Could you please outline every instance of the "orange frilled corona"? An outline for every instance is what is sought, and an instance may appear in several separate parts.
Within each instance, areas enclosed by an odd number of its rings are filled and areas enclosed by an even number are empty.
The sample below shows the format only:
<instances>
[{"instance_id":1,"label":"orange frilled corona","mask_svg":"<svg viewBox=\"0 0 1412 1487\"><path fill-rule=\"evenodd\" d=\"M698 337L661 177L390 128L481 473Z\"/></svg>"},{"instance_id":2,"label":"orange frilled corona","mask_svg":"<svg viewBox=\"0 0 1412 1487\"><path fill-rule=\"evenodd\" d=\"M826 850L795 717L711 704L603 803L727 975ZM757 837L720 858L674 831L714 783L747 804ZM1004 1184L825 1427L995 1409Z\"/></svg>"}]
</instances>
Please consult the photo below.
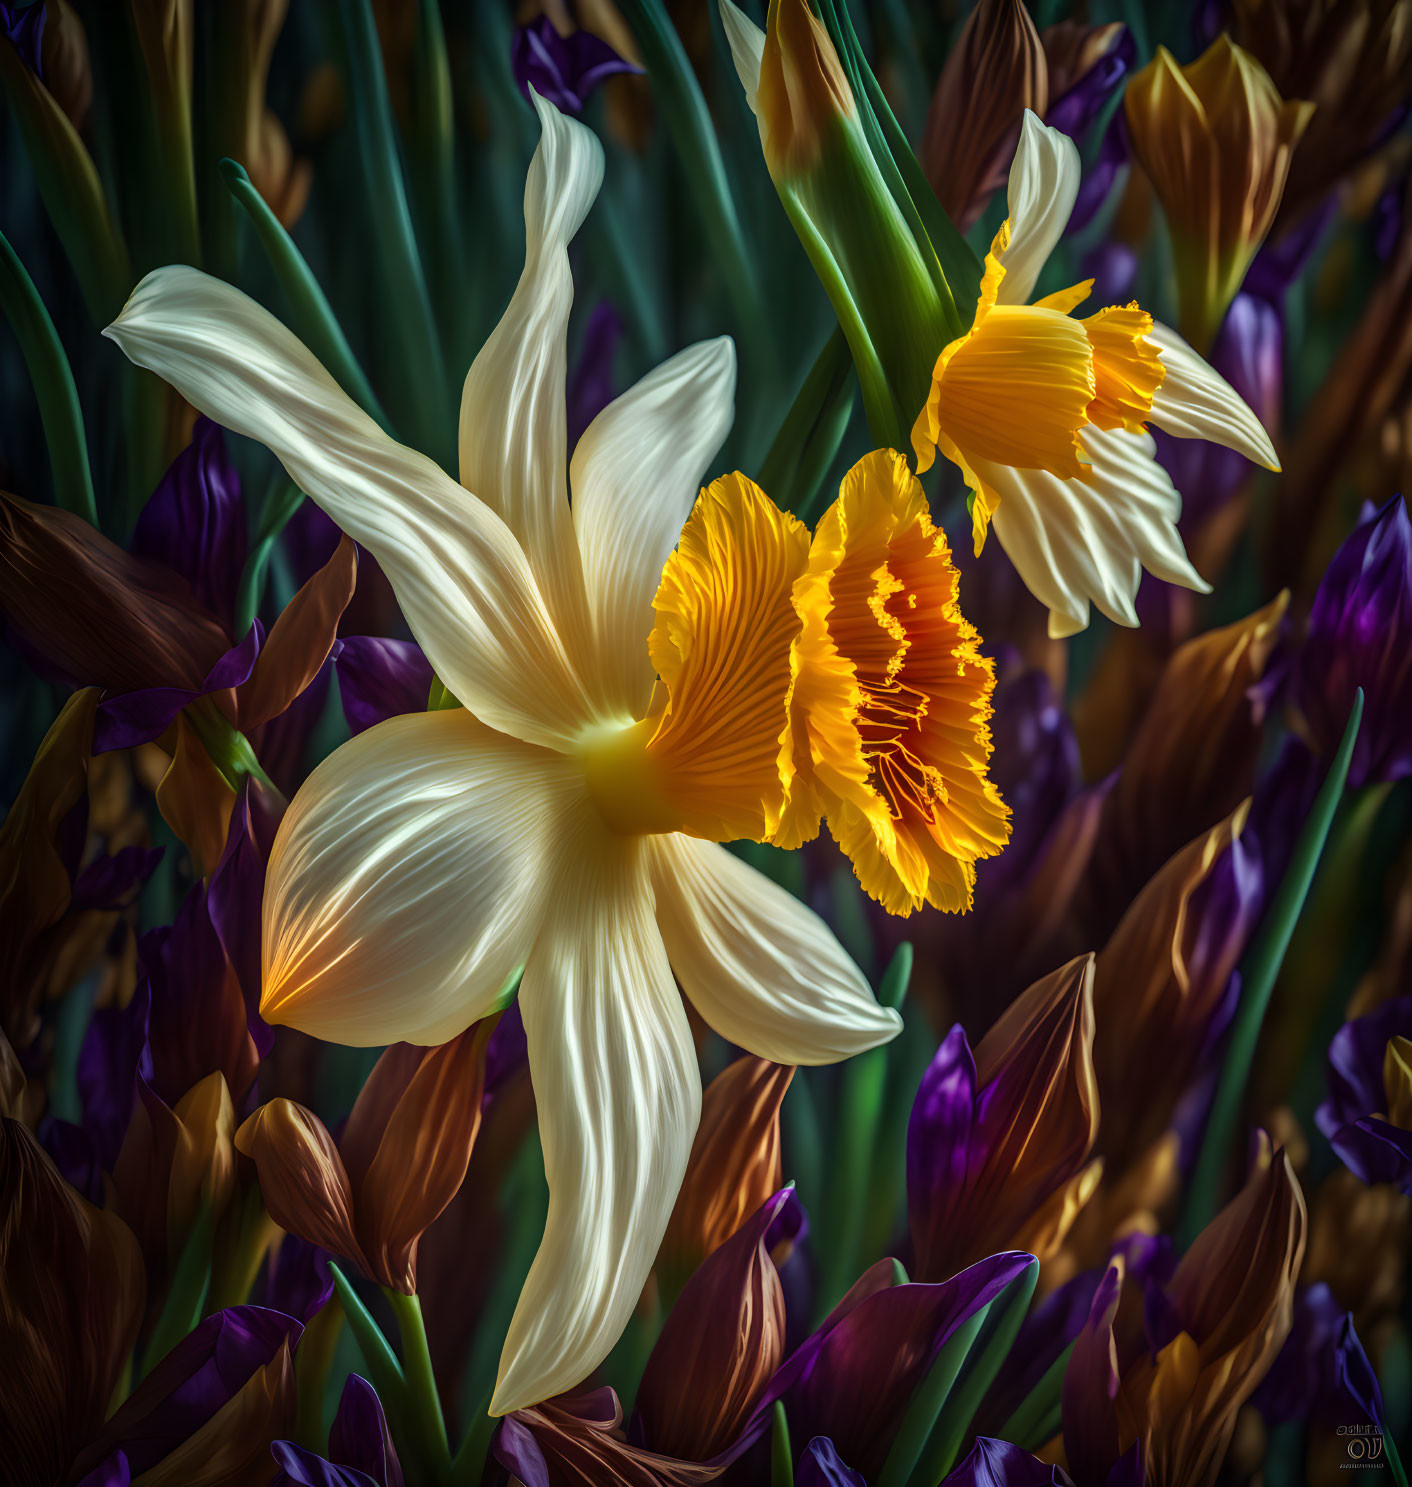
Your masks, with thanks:
<instances>
[{"instance_id":1,"label":"orange frilled corona","mask_svg":"<svg viewBox=\"0 0 1412 1487\"><path fill-rule=\"evenodd\" d=\"M802 625L796 653L789 736L782 754L782 772L790 779L790 807L778 840L789 846L812 835L821 816L851 860L864 889L893 913L906 914L927 905L952 911L970 908L977 860L999 852L1009 837L1009 814L988 774L993 666L979 651L980 638L958 609L958 576L944 535L931 521L922 487L896 451L875 451L853 467L815 533L806 573L794 588Z\"/></svg>"}]
</instances>

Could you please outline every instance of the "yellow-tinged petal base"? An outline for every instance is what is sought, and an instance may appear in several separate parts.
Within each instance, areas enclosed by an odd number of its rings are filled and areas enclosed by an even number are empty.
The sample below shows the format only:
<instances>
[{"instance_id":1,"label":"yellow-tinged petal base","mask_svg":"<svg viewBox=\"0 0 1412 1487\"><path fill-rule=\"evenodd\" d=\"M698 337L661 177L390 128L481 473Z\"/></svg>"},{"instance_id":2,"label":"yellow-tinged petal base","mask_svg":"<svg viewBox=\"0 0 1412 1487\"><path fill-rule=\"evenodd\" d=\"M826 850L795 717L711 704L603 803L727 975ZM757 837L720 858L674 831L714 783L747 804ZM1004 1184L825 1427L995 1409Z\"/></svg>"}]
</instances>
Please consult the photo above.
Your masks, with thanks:
<instances>
[{"instance_id":1,"label":"yellow-tinged petal base","mask_svg":"<svg viewBox=\"0 0 1412 1487\"><path fill-rule=\"evenodd\" d=\"M799 648L814 648L799 670L809 686L795 685L792 739L808 738L808 753L796 750L790 762L803 781L793 787L797 799L809 794L823 807L833 834L852 860L864 889L894 913L908 913L926 904L953 911L970 907L976 859L997 853L1009 837L1009 814L987 774L993 665L978 652L979 636L959 612L958 579L944 536L931 522L924 493L899 453L879 450L861 460L845 478L839 498L821 520L811 550L809 571L794 592L804 622Z\"/></svg>"},{"instance_id":2,"label":"yellow-tinged petal base","mask_svg":"<svg viewBox=\"0 0 1412 1487\"><path fill-rule=\"evenodd\" d=\"M660 677L647 716L635 724L599 732L584 741L581 757L591 794L611 828L624 835L679 831L709 840L765 839L778 829L785 809L787 781L782 772L781 751L792 679L791 656L802 625L791 594L808 561L809 531L742 475L721 477L702 493L667 564L654 603L656 618L648 649Z\"/></svg>"}]
</instances>

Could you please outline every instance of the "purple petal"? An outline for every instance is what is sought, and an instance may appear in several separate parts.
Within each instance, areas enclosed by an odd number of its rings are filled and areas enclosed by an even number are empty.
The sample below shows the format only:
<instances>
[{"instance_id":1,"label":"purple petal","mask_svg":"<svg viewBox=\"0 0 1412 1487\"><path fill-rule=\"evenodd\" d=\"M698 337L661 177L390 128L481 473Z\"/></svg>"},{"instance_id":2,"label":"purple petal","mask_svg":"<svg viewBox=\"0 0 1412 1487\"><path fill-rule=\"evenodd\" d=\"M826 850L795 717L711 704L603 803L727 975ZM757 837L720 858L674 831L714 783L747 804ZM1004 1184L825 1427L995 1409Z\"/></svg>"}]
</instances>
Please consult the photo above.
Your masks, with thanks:
<instances>
[{"instance_id":1,"label":"purple petal","mask_svg":"<svg viewBox=\"0 0 1412 1487\"><path fill-rule=\"evenodd\" d=\"M492 1452L497 1462L522 1483L524 1487L551 1487L547 1465L542 1452L532 1432L512 1415L503 1418L492 1439Z\"/></svg>"},{"instance_id":2,"label":"purple petal","mask_svg":"<svg viewBox=\"0 0 1412 1487\"><path fill-rule=\"evenodd\" d=\"M126 1454L120 1450L115 1452L76 1483L74 1487L130 1487L131 1477L130 1468ZM43 10L42 4L36 8Z\"/></svg>"},{"instance_id":3,"label":"purple petal","mask_svg":"<svg viewBox=\"0 0 1412 1487\"><path fill-rule=\"evenodd\" d=\"M1136 45L1130 32L1124 27L1114 46L1097 60L1087 73L1078 78L1070 88L1057 99L1051 101L1045 111L1044 122L1075 139L1082 136L1102 111L1115 90L1131 68L1136 58Z\"/></svg>"},{"instance_id":4,"label":"purple petal","mask_svg":"<svg viewBox=\"0 0 1412 1487\"><path fill-rule=\"evenodd\" d=\"M566 37L560 36L547 15L541 15L528 25L517 29L512 43L512 69L521 92L528 99L530 87L564 113L579 115L593 89L614 73L637 73L641 70L621 57L603 40L587 30L576 30Z\"/></svg>"},{"instance_id":5,"label":"purple petal","mask_svg":"<svg viewBox=\"0 0 1412 1487\"><path fill-rule=\"evenodd\" d=\"M329 1437L329 1456L331 1461L353 1469L383 1487L404 1487L403 1475L380 1400L371 1384L356 1374L351 1374L345 1384Z\"/></svg>"},{"instance_id":6,"label":"purple petal","mask_svg":"<svg viewBox=\"0 0 1412 1487\"><path fill-rule=\"evenodd\" d=\"M0 4L0 31L14 44L26 68L36 77L42 79L42 44L46 7L42 0L24 7L11 4Z\"/></svg>"},{"instance_id":7,"label":"purple petal","mask_svg":"<svg viewBox=\"0 0 1412 1487\"><path fill-rule=\"evenodd\" d=\"M95 719L93 750L95 754L138 745L158 738L170 725L183 708L202 697L239 686L248 679L263 641L263 628L258 619L244 639L218 659L200 688L188 689L167 687L149 688L105 699L98 707Z\"/></svg>"},{"instance_id":8,"label":"purple petal","mask_svg":"<svg viewBox=\"0 0 1412 1487\"><path fill-rule=\"evenodd\" d=\"M308 1323L332 1296L334 1287L328 1261L332 1258L327 1252L293 1234L286 1234L267 1256L260 1295L265 1306Z\"/></svg>"},{"instance_id":9,"label":"purple petal","mask_svg":"<svg viewBox=\"0 0 1412 1487\"><path fill-rule=\"evenodd\" d=\"M517 998L505 1011L487 1043L482 1109L487 1109L499 1091L518 1073L527 1067L527 1038Z\"/></svg>"},{"instance_id":10,"label":"purple petal","mask_svg":"<svg viewBox=\"0 0 1412 1487\"><path fill-rule=\"evenodd\" d=\"M283 1470L271 1480L270 1487L287 1487L289 1483L300 1487L378 1487L378 1483L366 1474L351 1468L334 1464L291 1441L276 1441L271 1444L271 1454Z\"/></svg>"},{"instance_id":11,"label":"purple petal","mask_svg":"<svg viewBox=\"0 0 1412 1487\"><path fill-rule=\"evenodd\" d=\"M573 452L582 434L593 420L612 400L615 394L614 360L624 332L623 322L612 302L606 299L595 304L585 327L577 357L569 376L566 390L567 412L567 448Z\"/></svg>"},{"instance_id":12,"label":"purple petal","mask_svg":"<svg viewBox=\"0 0 1412 1487\"><path fill-rule=\"evenodd\" d=\"M1367 1416L1369 1422L1380 1429L1384 1428L1383 1404L1379 1384L1355 1329L1352 1315L1348 1314L1342 1320L1335 1348L1335 1369L1337 1381L1348 1396Z\"/></svg>"},{"instance_id":13,"label":"purple petal","mask_svg":"<svg viewBox=\"0 0 1412 1487\"><path fill-rule=\"evenodd\" d=\"M829 1438L817 1435L807 1445L799 1461L794 1478L797 1487L868 1487L862 1475L846 1465Z\"/></svg>"},{"instance_id":14,"label":"purple petal","mask_svg":"<svg viewBox=\"0 0 1412 1487\"><path fill-rule=\"evenodd\" d=\"M951 1029L925 1073L912 1108L908 1126L906 1163L909 1218L915 1247L921 1255L931 1248L931 1238L945 1223L949 1210L964 1188L968 1170L982 1161L985 1154L971 1152L975 1124L976 1074L974 1059L963 1028L958 1024Z\"/></svg>"},{"instance_id":15,"label":"purple petal","mask_svg":"<svg viewBox=\"0 0 1412 1487\"><path fill-rule=\"evenodd\" d=\"M433 676L432 668L416 642L365 636L343 638L336 665L342 706L351 733L357 734L393 716L425 711Z\"/></svg>"},{"instance_id":16,"label":"purple petal","mask_svg":"<svg viewBox=\"0 0 1412 1487\"><path fill-rule=\"evenodd\" d=\"M165 848L146 849L140 846L129 846L112 855L98 858L82 870L74 881L69 907L70 911L95 909L114 910L128 907L137 893L152 875L164 854Z\"/></svg>"},{"instance_id":17,"label":"purple petal","mask_svg":"<svg viewBox=\"0 0 1412 1487\"><path fill-rule=\"evenodd\" d=\"M1259 1410L1270 1427L1311 1414L1336 1387L1334 1353L1344 1313L1326 1284L1321 1283L1301 1289L1295 1297L1292 1329L1270 1369L1250 1400Z\"/></svg>"},{"instance_id":18,"label":"purple petal","mask_svg":"<svg viewBox=\"0 0 1412 1487\"><path fill-rule=\"evenodd\" d=\"M152 1468L203 1426L241 1390L255 1372L271 1363L287 1341L292 1348L304 1329L295 1319L262 1308L244 1306L226 1309L204 1320L152 1369L108 1423L103 1438L121 1445L138 1476Z\"/></svg>"},{"instance_id":19,"label":"purple petal","mask_svg":"<svg viewBox=\"0 0 1412 1487\"><path fill-rule=\"evenodd\" d=\"M102 1164L92 1137L83 1127L54 1117L44 1117L37 1130L38 1138L65 1180L97 1207L103 1207L105 1200Z\"/></svg>"},{"instance_id":20,"label":"purple petal","mask_svg":"<svg viewBox=\"0 0 1412 1487\"><path fill-rule=\"evenodd\" d=\"M1344 729L1356 687L1364 690L1365 708L1348 778L1350 790L1368 782L1391 782L1412 774L1412 525L1401 495L1363 520L1335 554L1320 584L1310 612L1307 639L1297 667L1296 695L1320 753L1331 758Z\"/></svg>"},{"instance_id":21,"label":"purple petal","mask_svg":"<svg viewBox=\"0 0 1412 1487\"><path fill-rule=\"evenodd\" d=\"M977 1437L971 1452L961 1464L944 1479L944 1487L1074 1487L1070 1478L1060 1467L1047 1465L1015 1445L989 1437Z\"/></svg>"},{"instance_id":22,"label":"purple petal","mask_svg":"<svg viewBox=\"0 0 1412 1487\"><path fill-rule=\"evenodd\" d=\"M222 428L202 416L196 422L190 444L176 457L142 511L130 543L133 553L163 564L186 579L195 595L227 625L233 622L238 588L247 555L246 517L239 479L227 453Z\"/></svg>"},{"instance_id":23,"label":"purple petal","mask_svg":"<svg viewBox=\"0 0 1412 1487\"><path fill-rule=\"evenodd\" d=\"M870 1478L881 1468L911 1396L943 1346L961 1325L991 1302L1035 1262L1028 1254L1008 1253L987 1258L942 1284L905 1284L874 1291L844 1312L842 1307L783 1365L766 1396L783 1393L792 1427L802 1436L828 1434L848 1461Z\"/></svg>"},{"instance_id":24,"label":"purple petal","mask_svg":"<svg viewBox=\"0 0 1412 1487\"><path fill-rule=\"evenodd\" d=\"M138 1074L150 1075L151 1068L146 1046L150 1003L146 985L139 984L126 1008L107 1007L94 1012L80 1048L75 1078L83 1109L83 1123L106 1170L113 1170L136 1101Z\"/></svg>"}]
</instances>

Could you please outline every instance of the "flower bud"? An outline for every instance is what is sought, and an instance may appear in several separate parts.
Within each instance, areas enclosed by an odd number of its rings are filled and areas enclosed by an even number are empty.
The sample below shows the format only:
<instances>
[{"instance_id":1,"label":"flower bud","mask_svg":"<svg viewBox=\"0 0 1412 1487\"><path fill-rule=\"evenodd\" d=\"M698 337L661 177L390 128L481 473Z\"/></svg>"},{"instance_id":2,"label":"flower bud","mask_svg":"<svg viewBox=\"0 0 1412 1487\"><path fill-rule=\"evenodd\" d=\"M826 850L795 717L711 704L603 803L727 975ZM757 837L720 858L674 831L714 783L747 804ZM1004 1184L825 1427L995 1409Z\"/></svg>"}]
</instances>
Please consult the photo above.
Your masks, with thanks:
<instances>
[{"instance_id":1,"label":"flower bud","mask_svg":"<svg viewBox=\"0 0 1412 1487\"><path fill-rule=\"evenodd\" d=\"M701 1117L677 1201L660 1247L657 1265L659 1282L669 1297L676 1294L699 1266L737 1232L748 1217L759 1210L781 1183L779 1110L795 1070L746 1054L735 1060L703 1091Z\"/></svg>"},{"instance_id":2,"label":"flower bud","mask_svg":"<svg viewBox=\"0 0 1412 1487\"><path fill-rule=\"evenodd\" d=\"M87 37L81 21L67 0L43 0L33 9L44 11L44 24L41 51L41 69L44 83L76 130L82 130L86 124L92 102L93 82Z\"/></svg>"},{"instance_id":3,"label":"flower bud","mask_svg":"<svg viewBox=\"0 0 1412 1487\"><path fill-rule=\"evenodd\" d=\"M981 0L970 13L943 67L930 105L920 151L921 162L944 210L961 231L968 231L1005 178L1025 109L1044 117L1049 96L1048 70L1044 46L1022 0Z\"/></svg>"},{"instance_id":4,"label":"flower bud","mask_svg":"<svg viewBox=\"0 0 1412 1487\"><path fill-rule=\"evenodd\" d=\"M1164 207L1175 251L1182 334L1201 352L1209 345L1278 209L1292 154L1314 110L1313 103L1283 100L1260 63L1223 34L1197 61L1182 68L1165 48L1128 85L1124 103L1132 148Z\"/></svg>"},{"instance_id":5,"label":"flower bud","mask_svg":"<svg viewBox=\"0 0 1412 1487\"><path fill-rule=\"evenodd\" d=\"M1080 957L1030 988L1009 1007L971 1055L963 1029L953 1027L923 1079L909 1122L907 1153L909 1215L919 1281L935 1281L954 1274L973 1261L1005 1249L1028 1250L1042 1260L1053 1254L1098 1180L1099 1168L1086 1162L1100 1123L1094 1070L1093 956Z\"/></svg>"},{"instance_id":6,"label":"flower bud","mask_svg":"<svg viewBox=\"0 0 1412 1487\"><path fill-rule=\"evenodd\" d=\"M1304 1252L1306 1223L1304 1200L1286 1154L1272 1149L1263 1134L1257 1159L1241 1192L1207 1225L1165 1284L1152 1275L1142 1287L1132 1283L1124 1257L1115 1258L1098 1289L1089 1318L1076 1343L1063 1383L1063 1438L1069 1469L1078 1482L1104 1482L1118 1461L1135 1449L1149 1481L1169 1487L1212 1487L1235 1431L1238 1412L1272 1365L1292 1327L1294 1285Z\"/></svg>"},{"instance_id":7,"label":"flower bud","mask_svg":"<svg viewBox=\"0 0 1412 1487\"><path fill-rule=\"evenodd\" d=\"M785 1345L785 1300L767 1245L769 1229L790 1196L787 1189L776 1194L710 1256L690 1278L669 1315L645 1368L636 1401L645 1444L655 1451L691 1461L705 1461L734 1443L783 1358Z\"/></svg>"},{"instance_id":8,"label":"flower bud","mask_svg":"<svg viewBox=\"0 0 1412 1487\"><path fill-rule=\"evenodd\" d=\"M168 1254L177 1255L203 1207L219 1219L229 1202L235 1187L234 1108L222 1073L214 1072L189 1091L177 1104L173 1112L180 1127L170 1171L167 1208Z\"/></svg>"},{"instance_id":9,"label":"flower bud","mask_svg":"<svg viewBox=\"0 0 1412 1487\"><path fill-rule=\"evenodd\" d=\"M1364 712L1348 775L1348 787L1399 780L1412 773L1412 524L1400 494L1375 513L1369 510L1332 559L1316 593L1310 615L1306 641L1297 666L1297 697L1316 749L1327 759L1337 750L1357 688L1364 690Z\"/></svg>"}]
</instances>

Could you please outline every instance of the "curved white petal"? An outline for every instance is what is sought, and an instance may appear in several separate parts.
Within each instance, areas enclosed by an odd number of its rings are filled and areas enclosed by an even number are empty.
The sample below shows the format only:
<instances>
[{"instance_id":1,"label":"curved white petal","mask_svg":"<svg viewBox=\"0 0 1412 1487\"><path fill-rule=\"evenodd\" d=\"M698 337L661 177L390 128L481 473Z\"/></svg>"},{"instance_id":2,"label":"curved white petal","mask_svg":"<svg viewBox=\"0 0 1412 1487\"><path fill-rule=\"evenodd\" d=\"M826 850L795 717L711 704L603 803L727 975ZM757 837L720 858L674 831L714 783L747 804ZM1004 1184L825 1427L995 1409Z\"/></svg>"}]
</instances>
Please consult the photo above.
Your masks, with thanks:
<instances>
[{"instance_id":1,"label":"curved white petal","mask_svg":"<svg viewBox=\"0 0 1412 1487\"><path fill-rule=\"evenodd\" d=\"M665 563L688 516L708 465L730 428L734 410L736 363L733 341L726 337L690 346L655 369L606 407L588 427L575 450L571 470L574 522L582 558L596 645L595 670L607 708L638 718L646 711L655 674L648 655L647 640L653 624L653 602Z\"/></svg>"},{"instance_id":2,"label":"curved white petal","mask_svg":"<svg viewBox=\"0 0 1412 1487\"><path fill-rule=\"evenodd\" d=\"M590 712L520 546L502 521L426 457L391 440L341 389L304 345L265 309L235 288L193 268L173 265L146 275L106 334L134 361L166 380L203 414L269 447L301 489L376 557L389 578L413 633L447 688L486 723L525 738L554 745L574 736Z\"/></svg>"},{"instance_id":3,"label":"curved white petal","mask_svg":"<svg viewBox=\"0 0 1412 1487\"><path fill-rule=\"evenodd\" d=\"M520 542L566 642L573 648L584 632L583 583L566 488L566 330L574 292L567 249L597 195L603 178L603 149L593 132L532 92L542 132L525 184L526 257L520 281L501 319L477 355L464 381L459 420L460 482L497 512Z\"/></svg>"},{"instance_id":4,"label":"curved white petal","mask_svg":"<svg viewBox=\"0 0 1412 1487\"><path fill-rule=\"evenodd\" d=\"M1007 201L1011 238L1003 259L1005 276L999 287L998 303L1028 304L1042 269L1068 223L1081 181L1080 155L1073 139L1057 129L1045 125L1032 110L1025 110L1020 137L1008 178Z\"/></svg>"},{"instance_id":5,"label":"curved white petal","mask_svg":"<svg viewBox=\"0 0 1412 1487\"><path fill-rule=\"evenodd\" d=\"M431 1045L447 1041L491 1009L507 978L526 959L539 926L552 844L581 788L575 768L562 756L486 728L462 708L396 717L361 734L329 755L297 792L277 834L268 869L263 912L264 1011L267 1017L329 1041L364 1047L402 1041Z\"/></svg>"},{"instance_id":6,"label":"curved white petal","mask_svg":"<svg viewBox=\"0 0 1412 1487\"><path fill-rule=\"evenodd\" d=\"M1155 460L1152 436L1089 427L1080 435L1094 472L1089 480L1065 480L1042 471L986 465L976 471L1001 494L993 519L995 534L1030 591L1050 609L1050 635L1060 639L1088 626L1090 601L1116 623L1131 627L1138 623L1134 600L1143 567L1161 579L1204 593L1210 589L1189 562L1176 523L1182 505L1165 469Z\"/></svg>"},{"instance_id":7,"label":"curved white petal","mask_svg":"<svg viewBox=\"0 0 1412 1487\"><path fill-rule=\"evenodd\" d=\"M545 1233L509 1326L490 1412L496 1416L540 1401L580 1383L607 1355L640 1298L676 1199L700 1115L700 1079L692 1037L656 926L641 844L589 828L577 846L578 860L554 882L552 915L527 964L520 994L550 1197Z\"/></svg>"},{"instance_id":8,"label":"curved white petal","mask_svg":"<svg viewBox=\"0 0 1412 1487\"><path fill-rule=\"evenodd\" d=\"M897 1011L879 1005L859 970L825 924L797 899L721 846L680 835L651 838L657 917L671 964L688 998L708 1024L727 1040L771 1061L794 1065L828 1064L891 1040L903 1025Z\"/></svg>"},{"instance_id":9,"label":"curved white petal","mask_svg":"<svg viewBox=\"0 0 1412 1487\"><path fill-rule=\"evenodd\" d=\"M720 11L724 31L747 102L752 111L758 115L757 96L766 34L730 0L720 0Z\"/></svg>"},{"instance_id":10,"label":"curved white petal","mask_svg":"<svg viewBox=\"0 0 1412 1487\"><path fill-rule=\"evenodd\" d=\"M1281 469L1270 437L1250 405L1176 332L1163 324L1155 324L1149 336L1161 349L1165 376L1152 401L1151 420L1172 436L1204 439L1231 449L1269 470Z\"/></svg>"}]
</instances>

